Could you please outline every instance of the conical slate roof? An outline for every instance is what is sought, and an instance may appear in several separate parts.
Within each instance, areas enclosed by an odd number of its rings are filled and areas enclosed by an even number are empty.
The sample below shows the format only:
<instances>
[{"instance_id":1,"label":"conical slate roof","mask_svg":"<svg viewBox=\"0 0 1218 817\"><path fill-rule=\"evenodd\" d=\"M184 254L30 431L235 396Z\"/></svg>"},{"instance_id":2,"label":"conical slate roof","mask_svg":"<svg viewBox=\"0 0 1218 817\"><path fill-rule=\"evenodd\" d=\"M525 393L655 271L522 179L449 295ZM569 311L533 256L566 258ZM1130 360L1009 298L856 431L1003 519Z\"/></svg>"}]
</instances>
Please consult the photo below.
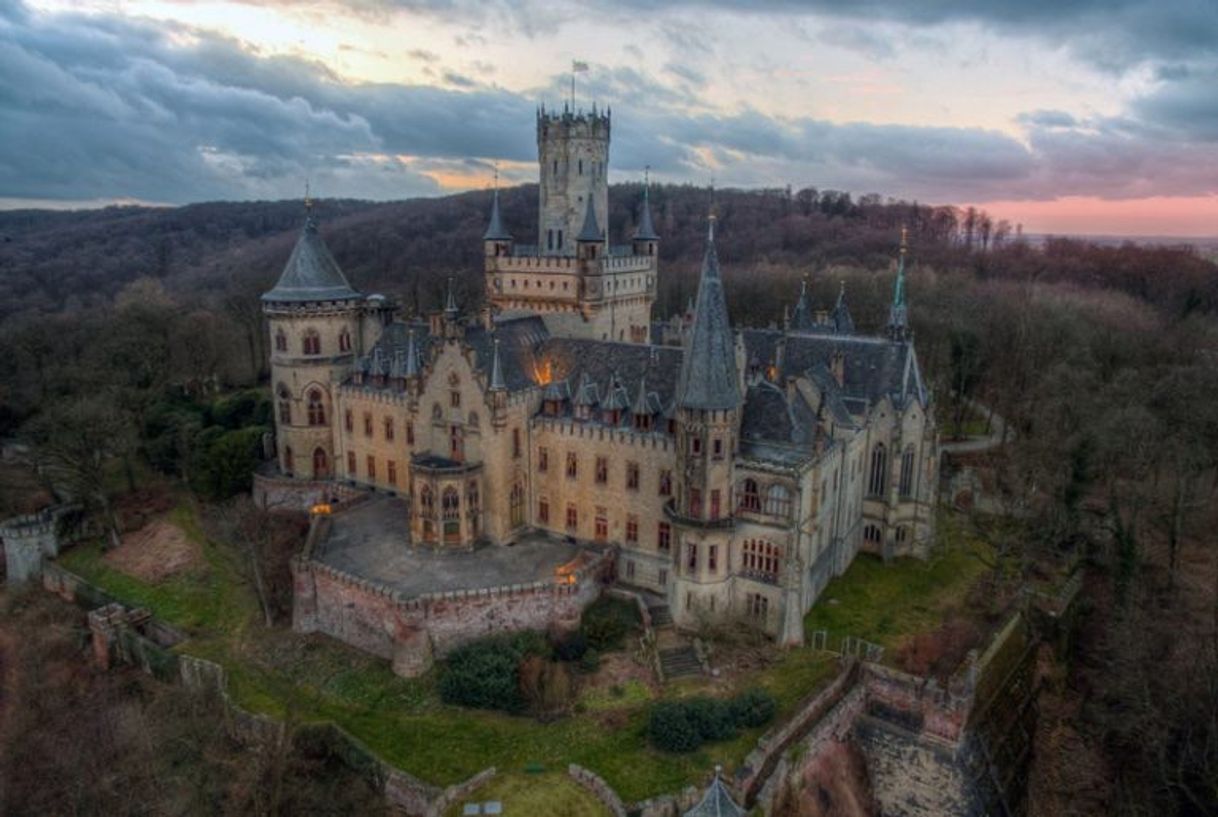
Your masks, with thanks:
<instances>
[{"instance_id":1,"label":"conical slate roof","mask_svg":"<svg viewBox=\"0 0 1218 817\"><path fill-rule=\"evenodd\" d=\"M488 226L483 237L483 241L490 241L511 240L512 236L503 225L501 221L498 189L495 189L493 196L492 208Z\"/></svg>"},{"instance_id":2,"label":"conical slate roof","mask_svg":"<svg viewBox=\"0 0 1218 817\"><path fill-rule=\"evenodd\" d=\"M261 296L264 302L292 302L342 300L361 297L350 285L319 234L315 220L310 216L275 286Z\"/></svg>"},{"instance_id":3,"label":"conical slate roof","mask_svg":"<svg viewBox=\"0 0 1218 817\"><path fill-rule=\"evenodd\" d=\"M719 769L716 767L716 773L713 781L698 804L684 813L684 817L743 817L745 810L736 804L732 799L721 779Z\"/></svg>"},{"instance_id":4,"label":"conical slate roof","mask_svg":"<svg viewBox=\"0 0 1218 817\"><path fill-rule=\"evenodd\" d=\"M816 327L816 323L808 296L806 278L801 284L800 294L795 307L790 317L789 326L791 330L804 332L813 331Z\"/></svg>"},{"instance_id":5,"label":"conical slate roof","mask_svg":"<svg viewBox=\"0 0 1218 817\"><path fill-rule=\"evenodd\" d=\"M500 357L499 346L499 339L495 338L493 342L493 351L492 368L490 377L489 388L492 391L502 391L506 389Z\"/></svg>"},{"instance_id":6,"label":"conical slate roof","mask_svg":"<svg viewBox=\"0 0 1218 817\"><path fill-rule=\"evenodd\" d=\"M842 281L836 303L833 311L831 315L831 319L834 326L834 331L839 334L853 334L855 329L854 323L846 301L845 282Z\"/></svg>"},{"instance_id":7,"label":"conical slate roof","mask_svg":"<svg viewBox=\"0 0 1218 817\"><path fill-rule=\"evenodd\" d=\"M902 228L898 265L888 325L889 335L895 340L904 339L908 328L908 319L905 292L905 260L907 253L907 231Z\"/></svg>"},{"instance_id":8,"label":"conical slate roof","mask_svg":"<svg viewBox=\"0 0 1218 817\"><path fill-rule=\"evenodd\" d=\"M589 194L583 226L576 240L580 242L598 242L602 240L601 232L597 222L592 196Z\"/></svg>"},{"instance_id":9,"label":"conical slate roof","mask_svg":"<svg viewBox=\"0 0 1218 817\"><path fill-rule=\"evenodd\" d=\"M644 195L643 202L638 224L633 237L634 240L651 241L659 240L654 227L649 204L649 194L647 188L644 188Z\"/></svg>"},{"instance_id":10,"label":"conical slate roof","mask_svg":"<svg viewBox=\"0 0 1218 817\"><path fill-rule=\"evenodd\" d=\"M741 402L732 335L715 247L712 221L708 229L708 236L694 312L694 322L688 333L688 340L678 380L677 401L682 408L717 410L737 408Z\"/></svg>"}]
</instances>

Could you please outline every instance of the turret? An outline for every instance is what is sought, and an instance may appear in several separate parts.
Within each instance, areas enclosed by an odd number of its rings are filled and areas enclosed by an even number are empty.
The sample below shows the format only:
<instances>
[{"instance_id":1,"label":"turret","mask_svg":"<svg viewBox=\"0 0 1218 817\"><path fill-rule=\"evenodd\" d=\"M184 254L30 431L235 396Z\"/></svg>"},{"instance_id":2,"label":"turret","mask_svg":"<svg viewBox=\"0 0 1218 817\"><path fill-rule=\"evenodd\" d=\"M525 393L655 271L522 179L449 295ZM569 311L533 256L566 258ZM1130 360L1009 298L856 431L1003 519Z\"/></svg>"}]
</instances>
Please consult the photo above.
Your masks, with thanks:
<instances>
[{"instance_id":1,"label":"turret","mask_svg":"<svg viewBox=\"0 0 1218 817\"><path fill-rule=\"evenodd\" d=\"M350 286L320 235L310 201L306 199L307 221L275 286L261 297L271 337L271 384L276 404L275 421L278 462L282 473L308 479L327 479L335 474L332 428L334 417L333 389L354 365L359 352L364 301L362 295Z\"/></svg>"},{"instance_id":2,"label":"turret","mask_svg":"<svg viewBox=\"0 0 1218 817\"><path fill-rule=\"evenodd\" d=\"M887 328L888 335L893 341L901 342L910 339L912 335L908 322L907 307L905 293L905 263L908 250L907 241L907 229L902 226L897 272L894 284L893 296Z\"/></svg>"},{"instance_id":3,"label":"turret","mask_svg":"<svg viewBox=\"0 0 1218 817\"><path fill-rule=\"evenodd\" d=\"M837 334L853 334L855 327L852 316L847 305L845 281L843 280L840 285L839 294L830 318L833 327L833 331Z\"/></svg>"},{"instance_id":4,"label":"turret","mask_svg":"<svg viewBox=\"0 0 1218 817\"><path fill-rule=\"evenodd\" d=\"M635 255L653 256L657 254L659 237L655 230L649 203L649 187L645 184L643 194L643 200L638 223L632 238L633 251Z\"/></svg>"},{"instance_id":5,"label":"turret","mask_svg":"<svg viewBox=\"0 0 1218 817\"><path fill-rule=\"evenodd\" d=\"M577 236L577 258L589 260L596 258L603 242L604 238L598 225L593 201L589 197L585 210L585 217L580 231Z\"/></svg>"},{"instance_id":6,"label":"turret","mask_svg":"<svg viewBox=\"0 0 1218 817\"><path fill-rule=\"evenodd\" d=\"M575 238L584 219L586 201L592 201L598 224L608 225L608 195L607 174L610 138L610 118L608 113L564 111L560 114L548 112L543 108L538 111L537 135L540 169L538 246L545 255L574 255L576 250Z\"/></svg>"},{"instance_id":7,"label":"turret","mask_svg":"<svg viewBox=\"0 0 1218 817\"><path fill-rule=\"evenodd\" d=\"M503 226L500 211L499 193L497 187L493 194L492 207L489 222L483 237L485 255L489 257L507 256L511 254L512 236Z\"/></svg>"}]
</instances>

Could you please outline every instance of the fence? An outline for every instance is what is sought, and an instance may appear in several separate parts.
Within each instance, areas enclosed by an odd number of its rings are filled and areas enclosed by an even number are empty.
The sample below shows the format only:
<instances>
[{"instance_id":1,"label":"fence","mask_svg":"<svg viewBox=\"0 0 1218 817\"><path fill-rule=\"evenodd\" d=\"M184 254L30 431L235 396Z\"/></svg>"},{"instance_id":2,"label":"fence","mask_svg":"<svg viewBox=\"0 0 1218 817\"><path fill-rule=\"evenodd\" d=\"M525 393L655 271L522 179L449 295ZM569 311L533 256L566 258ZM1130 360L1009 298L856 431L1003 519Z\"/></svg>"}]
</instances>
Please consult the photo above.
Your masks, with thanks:
<instances>
[{"instance_id":1,"label":"fence","mask_svg":"<svg viewBox=\"0 0 1218 817\"><path fill-rule=\"evenodd\" d=\"M881 662L885 650L882 646L858 637L847 635L838 636L830 634L826 629L812 631L809 635L808 642L812 648L871 662Z\"/></svg>"}]
</instances>

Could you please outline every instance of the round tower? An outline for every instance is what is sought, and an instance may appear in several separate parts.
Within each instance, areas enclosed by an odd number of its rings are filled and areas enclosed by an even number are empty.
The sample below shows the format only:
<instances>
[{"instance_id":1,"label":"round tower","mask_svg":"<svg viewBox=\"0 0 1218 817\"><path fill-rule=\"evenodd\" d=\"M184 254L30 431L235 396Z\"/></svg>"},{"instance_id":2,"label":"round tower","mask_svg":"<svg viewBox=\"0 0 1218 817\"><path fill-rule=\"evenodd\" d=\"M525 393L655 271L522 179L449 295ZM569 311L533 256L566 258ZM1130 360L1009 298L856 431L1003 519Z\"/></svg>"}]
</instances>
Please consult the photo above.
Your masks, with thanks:
<instances>
[{"instance_id":1,"label":"round tower","mask_svg":"<svg viewBox=\"0 0 1218 817\"><path fill-rule=\"evenodd\" d=\"M540 170L538 247L542 253L548 255L575 255L576 239L585 220L587 201L591 199L597 225L608 225L608 193L607 174L610 138L610 116L608 112L597 112L595 105L590 112L573 112L567 108L560 114L540 109L537 118L537 135Z\"/></svg>"},{"instance_id":2,"label":"round tower","mask_svg":"<svg viewBox=\"0 0 1218 817\"><path fill-rule=\"evenodd\" d=\"M330 479L336 474L334 435L337 427L335 389L352 367L362 344L361 321L362 295L351 287L318 232L317 224L311 213L276 285L261 297L270 335L271 386L275 408L276 448L279 467L282 474L305 479Z\"/></svg>"}]
</instances>

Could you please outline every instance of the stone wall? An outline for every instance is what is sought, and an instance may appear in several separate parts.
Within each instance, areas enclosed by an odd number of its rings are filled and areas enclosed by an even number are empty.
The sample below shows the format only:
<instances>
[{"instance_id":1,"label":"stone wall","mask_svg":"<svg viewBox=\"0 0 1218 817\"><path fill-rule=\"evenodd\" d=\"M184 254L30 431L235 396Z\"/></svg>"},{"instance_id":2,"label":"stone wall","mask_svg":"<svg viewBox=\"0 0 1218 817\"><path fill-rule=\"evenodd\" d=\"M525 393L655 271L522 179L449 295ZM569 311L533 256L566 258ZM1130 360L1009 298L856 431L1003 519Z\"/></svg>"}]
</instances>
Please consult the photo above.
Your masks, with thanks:
<instances>
[{"instance_id":1,"label":"stone wall","mask_svg":"<svg viewBox=\"0 0 1218 817\"><path fill-rule=\"evenodd\" d=\"M426 813L429 817L442 817L451 805L466 798L494 778L497 773L496 767L489 767L460 783L447 787L429 806Z\"/></svg>"},{"instance_id":2,"label":"stone wall","mask_svg":"<svg viewBox=\"0 0 1218 817\"><path fill-rule=\"evenodd\" d=\"M296 479L279 475L254 473L252 495L255 503L268 510L307 511L319 503L327 503L346 507L366 496L366 491L336 481Z\"/></svg>"},{"instance_id":3,"label":"stone wall","mask_svg":"<svg viewBox=\"0 0 1218 817\"><path fill-rule=\"evenodd\" d=\"M602 575L612 562L612 554L607 552L571 576L573 584L544 581L473 590L443 592L408 598L388 587L304 557L293 560L292 570L294 579L293 628L300 632L320 632L392 661L395 672L409 678L430 668L433 656L444 655L464 643L495 633L577 626L582 611L600 595Z\"/></svg>"},{"instance_id":4,"label":"stone wall","mask_svg":"<svg viewBox=\"0 0 1218 817\"><path fill-rule=\"evenodd\" d=\"M13 517L0 522L0 544L3 548L5 563L5 581L14 584L36 579L40 576L45 559L57 556L62 546L77 526L78 508L70 505L58 505L36 513Z\"/></svg>"},{"instance_id":5,"label":"stone wall","mask_svg":"<svg viewBox=\"0 0 1218 817\"><path fill-rule=\"evenodd\" d=\"M574 781L587 790L605 806L613 817L626 817L627 811L624 803L614 790L597 774L577 764L569 764L568 769L568 774Z\"/></svg>"}]
</instances>

